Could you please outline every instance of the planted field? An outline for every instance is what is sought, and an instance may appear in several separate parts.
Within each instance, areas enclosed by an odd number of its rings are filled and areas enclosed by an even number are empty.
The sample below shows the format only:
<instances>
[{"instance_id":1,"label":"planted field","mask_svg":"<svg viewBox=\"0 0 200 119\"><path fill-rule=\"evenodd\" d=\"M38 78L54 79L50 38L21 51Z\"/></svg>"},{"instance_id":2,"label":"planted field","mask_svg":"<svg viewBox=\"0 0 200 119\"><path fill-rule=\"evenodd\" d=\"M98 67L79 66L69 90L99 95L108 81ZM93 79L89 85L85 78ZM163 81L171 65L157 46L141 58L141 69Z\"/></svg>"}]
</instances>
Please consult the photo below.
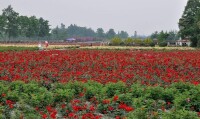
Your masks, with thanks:
<instances>
[{"instance_id":1,"label":"planted field","mask_svg":"<svg viewBox=\"0 0 200 119\"><path fill-rule=\"evenodd\" d=\"M176 82L190 82L194 84L199 84L200 76L200 51L179 51L163 52L147 51L107 50L75 50L57 51L54 50L50 51L39 51L31 52L33 51L11 52L4 52L0 53L0 73L1 80L10 81L22 80L28 82L33 80L37 81L60 82L67 82L73 80L87 82L85 81L91 80L99 82L104 84L110 82L116 82L121 81L127 84L132 84L136 82L148 85L167 85Z\"/></svg>"},{"instance_id":2,"label":"planted field","mask_svg":"<svg viewBox=\"0 0 200 119\"><path fill-rule=\"evenodd\" d=\"M154 51L150 50L146 51L126 50L50 50L48 51L22 51L16 52L12 51L6 52L0 52L0 117L5 118L52 118L80 118L84 119L111 118L149 119L153 118L158 119L162 117L164 119L170 119L175 117L175 119L198 119L198 114L200 117L200 85L200 51Z\"/></svg>"}]
</instances>

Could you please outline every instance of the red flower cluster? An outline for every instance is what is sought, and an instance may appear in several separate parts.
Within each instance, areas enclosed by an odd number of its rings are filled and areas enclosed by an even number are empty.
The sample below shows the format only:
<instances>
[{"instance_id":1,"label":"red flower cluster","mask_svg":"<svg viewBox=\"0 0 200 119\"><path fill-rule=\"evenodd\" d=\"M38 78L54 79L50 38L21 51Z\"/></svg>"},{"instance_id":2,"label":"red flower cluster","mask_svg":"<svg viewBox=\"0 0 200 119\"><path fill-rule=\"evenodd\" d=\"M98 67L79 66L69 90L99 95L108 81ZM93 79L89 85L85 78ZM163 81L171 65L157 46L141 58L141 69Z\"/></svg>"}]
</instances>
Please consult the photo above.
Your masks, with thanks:
<instances>
[{"instance_id":1,"label":"red flower cluster","mask_svg":"<svg viewBox=\"0 0 200 119\"><path fill-rule=\"evenodd\" d=\"M122 109L128 112L133 111L135 109L123 103L120 103L118 107L120 109Z\"/></svg>"},{"instance_id":2,"label":"red flower cluster","mask_svg":"<svg viewBox=\"0 0 200 119\"><path fill-rule=\"evenodd\" d=\"M110 102L110 100L106 99L105 99L101 102L104 104L109 104Z\"/></svg>"},{"instance_id":3,"label":"red flower cluster","mask_svg":"<svg viewBox=\"0 0 200 119\"><path fill-rule=\"evenodd\" d=\"M16 104L14 102L10 100L6 100L6 104L8 105L10 109L14 108L14 106L12 105Z\"/></svg>"}]
</instances>

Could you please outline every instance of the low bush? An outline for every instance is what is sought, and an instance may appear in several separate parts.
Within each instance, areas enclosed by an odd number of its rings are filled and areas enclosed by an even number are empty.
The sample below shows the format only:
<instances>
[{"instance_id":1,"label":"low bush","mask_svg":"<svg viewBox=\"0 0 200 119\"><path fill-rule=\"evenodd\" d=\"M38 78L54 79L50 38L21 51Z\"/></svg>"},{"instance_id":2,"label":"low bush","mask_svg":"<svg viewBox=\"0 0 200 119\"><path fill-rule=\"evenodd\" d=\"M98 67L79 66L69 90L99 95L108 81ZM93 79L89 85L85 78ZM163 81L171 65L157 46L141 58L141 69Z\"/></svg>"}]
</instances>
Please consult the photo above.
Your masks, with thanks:
<instances>
[{"instance_id":1,"label":"low bush","mask_svg":"<svg viewBox=\"0 0 200 119\"><path fill-rule=\"evenodd\" d=\"M167 42L162 42L158 44L160 47L166 47L167 46Z\"/></svg>"},{"instance_id":2,"label":"low bush","mask_svg":"<svg viewBox=\"0 0 200 119\"><path fill-rule=\"evenodd\" d=\"M64 118L68 117L73 118L87 118L89 114L95 118L116 118L145 119L149 118L153 119L157 119L161 118L166 119L171 119L172 117L176 119L197 119L200 111L200 85L194 86L193 84L185 83L176 83L171 85L167 87L158 86L150 87L139 84L135 84L128 86L123 82L103 84L98 83L93 81L89 81L85 83L76 81L77 82L70 82L65 84L57 83L48 84L49 86L44 85L42 82L33 82L25 83L20 81L10 82L0 81L0 118L52 118L56 117L59 118Z\"/></svg>"}]
</instances>

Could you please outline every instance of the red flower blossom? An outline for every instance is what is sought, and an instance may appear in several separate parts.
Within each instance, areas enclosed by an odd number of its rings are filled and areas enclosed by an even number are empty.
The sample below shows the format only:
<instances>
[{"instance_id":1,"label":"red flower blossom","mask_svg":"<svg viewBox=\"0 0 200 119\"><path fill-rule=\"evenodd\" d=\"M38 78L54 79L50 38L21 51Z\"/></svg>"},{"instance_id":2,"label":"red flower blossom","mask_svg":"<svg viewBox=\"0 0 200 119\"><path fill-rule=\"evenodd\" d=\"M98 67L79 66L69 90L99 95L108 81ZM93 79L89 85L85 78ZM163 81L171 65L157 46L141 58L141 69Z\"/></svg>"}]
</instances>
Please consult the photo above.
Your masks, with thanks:
<instances>
[{"instance_id":1,"label":"red flower blossom","mask_svg":"<svg viewBox=\"0 0 200 119\"><path fill-rule=\"evenodd\" d=\"M0 96L5 97L6 97L6 94L4 93Z\"/></svg>"},{"instance_id":2,"label":"red flower blossom","mask_svg":"<svg viewBox=\"0 0 200 119\"><path fill-rule=\"evenodd\" d=\"M45 118L49 117L45 114L43 114L42 117L43 119L47 119Z\"/></svg>"},{"instance_id":3,"label":"red flower blossom","mask_svg":"<svg viewBox=\"0 0 200 119\"><path fill-rule=\"evenodd\" d=\"M118 96L114 96L114 99L112 100L117 101L119 97Z\"/></svg>"},{"instance_id":4,"label":"red flower blossom","mask_svg":"<svg viewBox=\"0 0 200 119\"><path fill-rule=\"evenodd\" d=\"M103 104L109 104L110 102L110 100L106 99L104 99L103 102Z\"/></svg>"}]
</instances>

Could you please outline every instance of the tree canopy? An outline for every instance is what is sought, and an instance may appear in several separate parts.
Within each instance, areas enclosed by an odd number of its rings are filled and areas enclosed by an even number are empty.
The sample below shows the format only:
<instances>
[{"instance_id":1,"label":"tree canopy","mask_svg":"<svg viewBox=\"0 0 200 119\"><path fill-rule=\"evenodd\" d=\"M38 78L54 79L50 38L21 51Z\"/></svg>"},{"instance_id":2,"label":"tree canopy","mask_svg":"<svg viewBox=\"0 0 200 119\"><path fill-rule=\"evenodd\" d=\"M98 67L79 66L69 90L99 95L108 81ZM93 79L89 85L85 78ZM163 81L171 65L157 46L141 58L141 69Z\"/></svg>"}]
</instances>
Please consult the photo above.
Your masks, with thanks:
<instances>
[{"instance_id":1,"label":"tree canopy","mask_svg":"<svg viewBox=\"0 0 200 119\"><path fill-rule=\"evenodd\" d=\"M50 28L49 21L44 19L41 16L39 19L34 16L29 17L25 16L21 16L15 11L13 9L10 4L8 7L2 10L3 11L1 15L0 16L0 37L2 38L6 38L7 36L10 40L10 38L22 37L33 38L44 37L49 36Z\"/></svg>"},{"instance_id":2,"label":"tree canopy","mask_svg":"<svg viewBox=\"0 0 200 119\"><path fill-rule=\"evenodd\" d=\"M192 46L195 47L196 47L198 42L200 42L199 39L200 41L200 0L188 0L188 1L182 16L179 20L179 24L180 32L179 32L182 38L187 38L191 40L192 42Z\"/></svg>"}]
</instances>

